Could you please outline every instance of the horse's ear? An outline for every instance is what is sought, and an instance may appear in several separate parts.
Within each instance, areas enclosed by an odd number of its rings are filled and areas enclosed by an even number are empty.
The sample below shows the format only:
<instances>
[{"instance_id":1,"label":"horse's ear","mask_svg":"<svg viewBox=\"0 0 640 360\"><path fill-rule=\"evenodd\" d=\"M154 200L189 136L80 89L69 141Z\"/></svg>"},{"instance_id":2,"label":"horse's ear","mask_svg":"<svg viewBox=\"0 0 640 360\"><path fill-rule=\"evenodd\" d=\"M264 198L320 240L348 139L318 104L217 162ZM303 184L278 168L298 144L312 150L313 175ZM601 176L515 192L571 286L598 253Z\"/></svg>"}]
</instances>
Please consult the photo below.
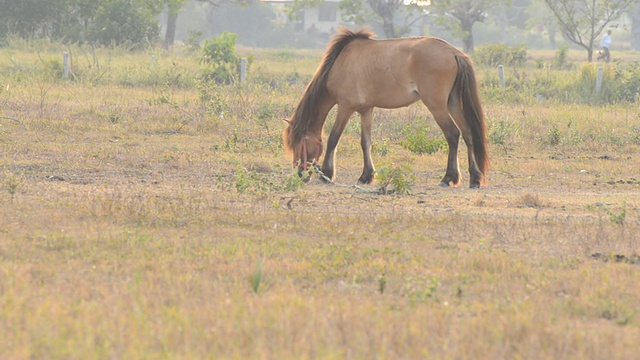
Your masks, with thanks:
<instances>
[{"instance_id":1,"label":"horse's ear","mask_svg":"<svg viewBox=\"0 0 640 360\"><path fill-rule=\"evenodd\" d=\"M281 118L283 119L281 120L289 125L291 125L291 121L285 118Z\"/></svg>"}]
</instances>

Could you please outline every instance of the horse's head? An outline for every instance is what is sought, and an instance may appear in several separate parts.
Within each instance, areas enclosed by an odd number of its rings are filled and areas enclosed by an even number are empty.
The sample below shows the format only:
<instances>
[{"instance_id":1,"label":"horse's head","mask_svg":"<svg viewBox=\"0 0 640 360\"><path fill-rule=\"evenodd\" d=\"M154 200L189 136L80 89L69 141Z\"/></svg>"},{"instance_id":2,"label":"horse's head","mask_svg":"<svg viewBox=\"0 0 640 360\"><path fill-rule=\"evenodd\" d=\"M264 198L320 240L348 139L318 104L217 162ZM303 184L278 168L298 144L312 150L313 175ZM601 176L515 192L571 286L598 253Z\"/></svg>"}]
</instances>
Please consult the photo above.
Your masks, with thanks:
<instances>
[{"instance_id":1,"label":"horse's head","mask_svg":"<svg viewBox=\"0 0 640 360\"><path fill-rule=\"evenodd\" d=\"M287 120L288 125L283 132L283 141L286 154L293 157L293 167L298 169L298 173L302 176L304 172L308 170L309 166L316 164L323 152L323 144L321 138L317 139L312 135L305 134L301 136L296 136L291 125Z\"/></svg>"}]
</instances>

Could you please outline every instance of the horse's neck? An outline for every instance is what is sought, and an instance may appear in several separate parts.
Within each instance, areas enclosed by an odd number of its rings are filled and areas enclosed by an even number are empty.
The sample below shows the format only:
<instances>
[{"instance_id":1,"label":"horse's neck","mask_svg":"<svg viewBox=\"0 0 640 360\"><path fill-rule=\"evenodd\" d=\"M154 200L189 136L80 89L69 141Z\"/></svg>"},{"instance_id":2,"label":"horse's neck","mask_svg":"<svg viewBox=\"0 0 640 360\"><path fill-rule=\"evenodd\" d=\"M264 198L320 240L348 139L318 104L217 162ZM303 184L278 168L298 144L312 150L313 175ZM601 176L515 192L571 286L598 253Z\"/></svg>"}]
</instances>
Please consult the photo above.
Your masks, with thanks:
<instances>
[{"instance_id":1,"label":"horse's neck","mask_svg":"<svg viewBox=\"0 0 640 360\"><path fill-rule=\"evenodd\" d=\"M309 124L309 133L318 136L318 138L321 138L323 128L326 121L328 115L330 111L336 103L336 102L326 94L318 99L316 104L317 108L316 118L312 120Z\"/></svg>"}]
</instances>

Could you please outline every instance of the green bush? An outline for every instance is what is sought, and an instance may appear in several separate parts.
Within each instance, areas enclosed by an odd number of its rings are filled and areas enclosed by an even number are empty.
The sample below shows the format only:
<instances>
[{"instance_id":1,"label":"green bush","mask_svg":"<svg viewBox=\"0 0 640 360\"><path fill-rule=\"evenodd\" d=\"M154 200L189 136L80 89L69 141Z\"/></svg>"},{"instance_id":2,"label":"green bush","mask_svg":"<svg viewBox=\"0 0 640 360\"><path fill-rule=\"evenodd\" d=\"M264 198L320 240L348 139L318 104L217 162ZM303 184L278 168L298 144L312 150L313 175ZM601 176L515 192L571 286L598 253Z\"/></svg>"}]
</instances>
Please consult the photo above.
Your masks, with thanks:
<instances>
[{"instance_id":1,"label":"green bush","mask_svg":"<svg viewBox=\"0 0 640 360\"><path fill-rule=\"evenodd\" d=\"M412 189L412 185L415 180L415 176L411 168L407 165L395 166L392 164L388 166L383 166L378 169L375 176L380 184L380 192L383 194L387 194L394 193L402 195L410 194ZM392 186L392 190L388 188Z\"/></svg>"},{"instance_id":2,"label":"green bush","mask_svg":"<svg viewBox=\"0 0 640 360\"><path fill-rule=\"evenodd\" d=\"M558 50L556 51L555 56L553 60L553 67L556 69L563 69L568 68L571 66L570 65L567 61L567 54L569 49L568 45L565 44L560 46Z\"/></svg>"},{"instance_id":3,"label":"green bush","mask_svg":"<svg viewBox=\"0 0 640 360\"><path fill-rule=\"evenodd\" d=\"M241 59L236 56L235 49L237 34L225 32L219 36L212 39L205 40L202 52L201 62L208 65L208 69L205 70L204 77L207 80L214 81L220 84L229 84L235 80L239 75L239 71ZM250 57L247 67L247 72L252 59Z\"/></svg>"},{"instance_id":4,"label":"green bush","mask_svg":"<svg viewBox=\"0 0 640 360\"><path fill-rule=\"evenodd\" d=\"M625 67L616 67L613 71L613 78L610 80L615 98L619 100L632 102L640 100L640 62L634 62Z\"/></svg>"},{"instance_id":5,"label":"green bush","mask_svg":"<svg viewBox=\"0 0 640 360\"><path fill-rule=\"evenodd\" d=\"M490 67L494 67L499 65L510 66L521 66L525 63L527 55L526 45L514 47L510 47L504 44L486 44L476 48L474 57L476 62L479 64Z\"/></svg>"},{"instance_id":6,"label":"green bush","mask_svg":"<svg viewBox=\"0 0 640 360\"><path fill-rule=\"evenodd\" d=\"M406 133L404 140L401 141L401 146L414 153L421 154L426 153L431 154L438 152L446 146L446 142L442 137L431 138L427 127L424 128L416 129L406 129L402 132Z\"/></svg>"}]
</instances>

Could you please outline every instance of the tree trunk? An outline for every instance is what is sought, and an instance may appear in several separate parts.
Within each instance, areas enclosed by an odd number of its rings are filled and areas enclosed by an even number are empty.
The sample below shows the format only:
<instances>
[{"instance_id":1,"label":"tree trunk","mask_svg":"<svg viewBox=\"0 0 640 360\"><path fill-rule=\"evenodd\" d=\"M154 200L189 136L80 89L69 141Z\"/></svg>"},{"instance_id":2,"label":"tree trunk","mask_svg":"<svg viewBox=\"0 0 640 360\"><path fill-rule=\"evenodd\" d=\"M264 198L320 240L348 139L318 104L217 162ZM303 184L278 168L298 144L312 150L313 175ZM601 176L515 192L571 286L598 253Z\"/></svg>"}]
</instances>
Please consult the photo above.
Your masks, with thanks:
<instances>
[{"instance_id":1,"label":"tree trunk","mask_svg":"<svg viewBox=\"0 0 640 360\"><path fill-rule=\"evenodd\" d=\"M461 22L461 29L465 34L464 38L463 39L463 51L468 54L473 54L474 50L474 39L472 31L473 23L469 21L465 21Z\"/></svg>"},{"instance_id":2,"label":"tree trunk","mask_svg":"<svg viewBox=\"0 0 640 360\"><path fill-rule=\"evenodd\" d=\"M163 46L166 49L170 48L174 44L175 38L176 28L178 16L179 12L168 11L167 22L167 26Z\"/></svg>"},{"instance_id":3,"label":"tree trunk","mask_svg":"<svg viewBox=\"0 0 640 360\"><path fill-rule=\"evenodd\" d=\"M548 32L548 38L550 45L553 48L551 49L555 49L557 48L556 39L556 31L554 30L547 30Z\"/></svg>"},{"instance_id":4,"label":"tree trunk","mask_svg":"<svg viewBox=\"0 0 640 360\"><path fill-rule=\"evenodd\" d=\"M631 48L637 51L640 51L640 3L635 5L631 6L629 12L629 16L631 20Z\"/></svg>"},{"instance_id":5,"label":"tree trunk","mask_svg":"<svg viewBox=\"0 0 640 360\"><path fill-rule=\"evenodd\" d=\"M394 24L393 19L390 19L384 18L382 27L386 37L389 38L395 38L395 28Z\"/></svg>"}]
</instances>

